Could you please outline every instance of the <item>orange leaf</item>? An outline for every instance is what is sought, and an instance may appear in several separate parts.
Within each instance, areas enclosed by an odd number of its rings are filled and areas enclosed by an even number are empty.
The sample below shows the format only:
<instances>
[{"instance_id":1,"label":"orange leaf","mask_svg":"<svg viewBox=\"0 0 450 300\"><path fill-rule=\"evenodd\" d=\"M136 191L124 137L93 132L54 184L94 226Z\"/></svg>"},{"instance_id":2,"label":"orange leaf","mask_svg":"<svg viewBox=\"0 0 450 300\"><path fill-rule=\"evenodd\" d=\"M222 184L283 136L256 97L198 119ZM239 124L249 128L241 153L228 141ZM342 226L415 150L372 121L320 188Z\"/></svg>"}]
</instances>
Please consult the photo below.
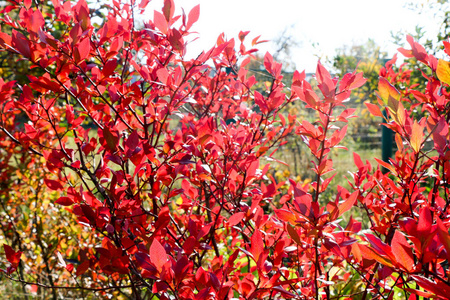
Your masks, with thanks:
<instances>
[{"instance_id":1,"label":"orange leaf","mask_svg":"<svg viewBox=\"0 0 450 300\"><path fill-rule=\"evenodd\" d=\"M277 209L276 208L275 213L279 220L292 224L296 224L295 223L297 220L297 218L295 214L285 209Z\"/></svg>"},{"instance_id":2,"label":"orange leaf","mask_svg":"<svg viewBox=\"0 0 450 300\"><path fill-rule=\"evenodd\" d=\"M30 8L32 4L32 0L24 0L24 2L23 2L26 9L30 9Z\"/></svg>"},{"instance_id":3,"label":"orange leaf","mask_svg":"<svg viewBox=\"0 0 450 300\"><path fill-rule=\"evenodd\" d=\"M414 121L414 123L412 127L412 130L410 143L415 153L418 153L420 150L423 140L423 128L416 122L418 121Z\"/></svg>"},{"instance_id":4,"label":"orange leaf","mask_svg":"<svg viewBox=\"0 0 450 300\"><path fill-rule=\"evenodd\" d=\"M388 105L390 96L391 97L398 101L400 98L400 93L386 78L382 77L380 77L378 85L378 94L382 101L387 105Z\"/></svg>"},{"instance_id":5,"label":"orange leaf","mask_svg":"<svg viewBox=\"0 0 450 300\"><path fill-rule=\"evenodd\" d=\"M288 224L287 225L286 227L290 237L299 245L301 245L301 240L299 236L297 231L296 230L292 225Z\"/></svg>"},{"instance_id":6,"label":"orange leaf","mask_svg":"<svg viewBox=\"0 0 450 300\"><path fill-rule=\"evenodd\" d=\"M385 257L380 255L376 252L370 248L366 246L361 244L357 244L361 253L363 258L371 260L375 260L380 263L386 266L390 267L394 267L394 266L391 261L391 260Z\"/></svg>"},{"instance_id":7,"label":"orange leaf","mask_svg":"<svg viewBox=\"0 0 450 300\"><path fill-rule=\"evenodd\" d=\"M398 123L403 126L406 124L406 111L402 103L400 101L399 103L396 116L397 118Z\"/></svg>"},{"instance_id":8,"label":"orange leaf","mask_svg":"<svg viewBox=\"0 0 450 300\"><path fill-rule=\"evenodd\" d=\"M389 170L394 174L396 174L395 169L392 165L381 160L375 157L374 159L376 160L378 164L384 167Z\"/></svg>"}]
</instances>

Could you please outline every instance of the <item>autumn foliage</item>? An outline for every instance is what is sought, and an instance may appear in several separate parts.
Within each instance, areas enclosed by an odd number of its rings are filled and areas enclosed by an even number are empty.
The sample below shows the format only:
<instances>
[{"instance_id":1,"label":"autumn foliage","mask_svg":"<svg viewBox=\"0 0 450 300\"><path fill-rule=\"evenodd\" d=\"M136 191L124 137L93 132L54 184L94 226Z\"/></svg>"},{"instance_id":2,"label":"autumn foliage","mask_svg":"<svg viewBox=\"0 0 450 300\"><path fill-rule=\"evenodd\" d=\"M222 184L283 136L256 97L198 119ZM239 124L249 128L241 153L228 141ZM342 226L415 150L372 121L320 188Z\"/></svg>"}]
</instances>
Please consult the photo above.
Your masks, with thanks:
<instances>
[{"instance_id":1,"label":"autumn foliage","mask_svg":"<svg viewBox=\"0 0 450 300\"><path fill-rule=\"evenodd\" d=\"M368 110L394 131L398 150L389 163L379 160L376 166L363 162L356 152L347 188L339 186L332 201L322 196L334 178L331 150L341 145L354 110L345 106L351 92L366 83L362 73L348 73L340 79L334 77L318 62L315 87L306 81L305 73L295 72L291 86L282 84L281 65L266 53L263 64L272 79L264 93L254 90L255 78L247 76L246 67L260 39L246 40L247 32L241 32L236 40L219 36L215 46L188 60L185 55L200 8L176 15L173 0L164 0L164 7L138 27L136 16L143 12L148 2L116 2L103 9L104 19L97 21L84 0L75 3L52 0L51 8L30 0L21 2L10 1L1 11L0 49L30 65L27 80L7 81L0 79L0 188L2 239L2 282L16 282L30 287L30 292L54 297L94 294L98 297L130 297L137 299L391 299L398 297L405 299L432 298L449 299L450 289L449 181L450 177L449 125L450 119L450 44L444 42L447 60L438 60L410 37L410 49L399 49L404 56L418 59L427 83L426 90L415 90L407 65L395 67L396 57L381 70L378 91L379 105L367 103ZM269 163L278 163L276 150L294 135L300 136L311 153L311 165L316 177L311 183L275 181ZM316 120L312 122L285 113L284 107L301 100ZM382 121L384 110L389 118Z\"/></svg>"}]
</instances>

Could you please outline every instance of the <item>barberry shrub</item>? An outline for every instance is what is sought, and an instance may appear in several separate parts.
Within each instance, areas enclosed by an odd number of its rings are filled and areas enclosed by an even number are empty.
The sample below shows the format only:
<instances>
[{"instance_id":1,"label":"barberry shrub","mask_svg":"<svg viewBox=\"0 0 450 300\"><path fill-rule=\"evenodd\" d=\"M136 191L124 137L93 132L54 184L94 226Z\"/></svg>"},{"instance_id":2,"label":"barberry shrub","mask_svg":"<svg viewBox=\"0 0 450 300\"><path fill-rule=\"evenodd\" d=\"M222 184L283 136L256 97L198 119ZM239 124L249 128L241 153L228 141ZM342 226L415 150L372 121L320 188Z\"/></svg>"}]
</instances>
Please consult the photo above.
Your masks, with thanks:
<instances>
[{"instance_id":1,"label":"barberry shrub","mask_svg":"<svg viewBox=\"0 0 450 300\"><path fill-rule=\"evenodd\" d=\"M448 268L450 245L448 226L448 143L450 64L424 52L424 48L408 37L412 49L401 52L420 61L428 84L424 92L410 84L410 72L405 65L397 69L392 59L381 71L378 91L379 105L367 104L372 114L381 118L387 112L384 123L395 132L398 151L390 162L379 161L375 167L354 154L355 171L350 174L348 188L339 187L333 201L323 196L334 177L331 150L340 146L354 111L344 105L352 91L365 83L362 73L348 73L341 79L333 78L319 62L316 73L317 89L305 80L305 73L295 72L290 88L282 84L281 65L266 53L263 65L272 78L264 93L255 90L256 79L248 76L245 68L256 49L247 47L246 32L241 32L237 41L220 36L215 46L190 60L185 55L194 23L199 19L200 7L176 16L173 0L166 0L161 12L155 11L152 19L137 27L136 16L143 13L148 1L124 3L115 1L101 10L104 18L95 17L84 0L75 3L52 0L51 7L29 0L21 2L10 1L1 11L0 50L28 63L31 72L25 80L0 82L1 182L2 220L5 260L2 277L31 287L36 294L49 289L54 300L63 295L86 297L88 292L104 297L147 299L354 299L379 299L431 297L447 299L450 291ZM277 161L276 150L292 135L300 136L310 151L315 180L307 184L293 181L277 182L271 175L269 162ZM316 122L310 122L285 113L283 108L295 101L303 101ZM362 219L350 216L355 210ZM260 43L256 37L250 47ZM287 183L288 193L281 193Z\"/></svg>"}]
</instances>

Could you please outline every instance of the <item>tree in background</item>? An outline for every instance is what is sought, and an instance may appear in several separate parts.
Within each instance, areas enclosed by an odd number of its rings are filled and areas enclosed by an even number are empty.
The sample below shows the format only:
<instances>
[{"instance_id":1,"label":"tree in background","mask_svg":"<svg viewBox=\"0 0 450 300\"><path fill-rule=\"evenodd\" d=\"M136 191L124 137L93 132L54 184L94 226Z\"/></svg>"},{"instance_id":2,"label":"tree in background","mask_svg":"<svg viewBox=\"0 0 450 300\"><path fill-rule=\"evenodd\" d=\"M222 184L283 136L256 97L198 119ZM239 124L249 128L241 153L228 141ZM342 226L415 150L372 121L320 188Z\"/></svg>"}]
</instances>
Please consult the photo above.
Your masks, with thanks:
<instances>
[{"instance_id":1,"label":"tree in background","mask_svg":"<svg viewBox=\"0 0 450 300\"><path fill-rule=\"evenodd\" d=\"M376 93L380 71L388 60L386 52L381 51L380 47L370 38L365 44L361 45L346 46L337 50L335 56L331 62L335 71L336 69L336 75L340 77L350 71L355 69L364 73L365 78L367 78L367 83L359 89L353 92L350 98L349 106L357 109L357 114L362 117L355 120L349 128L349 133L353 138L356 143L356 149L381 148L380 142L381 142L379 127L380 119L372 117L363 104L365 102L377 103L377 98Z\"/></svg>"}]
</instances>

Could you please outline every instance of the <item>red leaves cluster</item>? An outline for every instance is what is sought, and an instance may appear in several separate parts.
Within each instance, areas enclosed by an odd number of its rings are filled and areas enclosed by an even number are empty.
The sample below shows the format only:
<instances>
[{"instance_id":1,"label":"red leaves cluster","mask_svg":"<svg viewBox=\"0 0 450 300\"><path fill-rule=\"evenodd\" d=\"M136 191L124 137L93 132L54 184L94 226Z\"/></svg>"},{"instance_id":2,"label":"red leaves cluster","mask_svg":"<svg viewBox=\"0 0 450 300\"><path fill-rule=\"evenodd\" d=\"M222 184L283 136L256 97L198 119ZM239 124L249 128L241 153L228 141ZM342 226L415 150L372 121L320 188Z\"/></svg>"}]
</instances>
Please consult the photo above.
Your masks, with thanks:
<instances>
[{"instance_id":1,"label":"red leaves cluster","mask_svg":"<svg viewBox=\"0 0 450 300\"><path fill-rule=\"evenodd\" d=\"M152 19L139 29L133 23L134 13L130 5L113 1L100 28L92 26L91 11L84 0L77 3L53 1L54 14L44 14L30 1L12 4L2 12L2 19L11 31L0 34L0 49L27 61L43 75L28 77L28 82L20 87L14 82L0 81L0 104L3 123L1 141L9 160L17 151L15 146L45 161L44 189L56 196L54 202L74 216L85 232L77 237L82 246L65 251L77 260L74 274L78 285L101 290L111 280L138 299L146 292L164 299L227 299L239 296L243 299L285 298L322 299L344 296L347 281L353 281L358 289L353 293L389 299L395 286L410 294L445 298L448 292L448 274L446 267L450 258L450 237L448 233L449 173L448 131L449 64L437 60L409 37L411 50L400 50L406 57L414 57L430 69L426 91L419 91L408 85L410 72L395 69L391 61L382 71L378 91L380 106L366 105L375 116L381 117L383 108L387 111L386 126L395 131L398 151L390 163L379 161L390 173L386 174L354 155L356 171L352 173L351 190L339 186L333 201L323 197L334 177L331 150L339 146L346 134L347 123L355 111L344 106L352 91L366 83L361 73L348 73L341 80L332 77L322 64L318 64L316 74L317 88L307 81L304 73L295 72L290 90L282 82L282 68L269 53L264 56L264 66L272 80L265 91L256 91L254 77L248 77L245 67L255 49L245 47L246 31L239 34L240 48L235 51L235 41L220 36L213 48L190 60L184 57L187 38L199 16L199 6L176 17L174 1L166 0L161 12L155 11ZM276 160L273 153L293 134L299 135L310 151L315 180L307 185L290 180L287 194L281 194L283 182L276 182L270 174L270 166L262 164L263 159ZM299 98L316 118L302 121L284 113L283 108ZM22 253L4 244L8 267L4 271L11 279L19 266ZM341 218L351 210L360 208L370 223L364 224L351 217L343 225ZM57 254L61 265L71 273L75 265L65 263L65 254ZM424 145L431 139L437 153L429 153ZM18 22L10 22L9 11L18 11ZM138 8L143 11L148 1L141 1ZM400 90L394 86L400 82L408 87ZM252 47L261 42L257 37L252 42ZM26 122L15 119L21 113ZM370 232L361 233L363 224ZM416 111L424 113L417 119ZM418 290L413 280L424 290Z\"/></svg>"}]
</instances>

